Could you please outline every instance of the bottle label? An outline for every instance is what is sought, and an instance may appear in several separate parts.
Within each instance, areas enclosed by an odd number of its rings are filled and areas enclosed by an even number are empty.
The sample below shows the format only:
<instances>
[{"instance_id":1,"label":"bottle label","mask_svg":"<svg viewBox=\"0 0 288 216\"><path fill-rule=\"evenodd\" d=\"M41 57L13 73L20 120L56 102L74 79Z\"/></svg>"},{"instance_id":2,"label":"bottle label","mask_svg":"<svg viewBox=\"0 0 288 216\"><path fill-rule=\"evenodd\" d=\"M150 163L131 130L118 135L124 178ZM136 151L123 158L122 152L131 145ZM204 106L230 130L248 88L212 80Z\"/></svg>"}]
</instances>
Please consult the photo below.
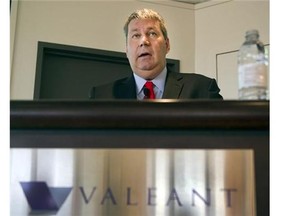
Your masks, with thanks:
<instances>
[{"instance_id":1,"label":"bottle label","mask_svg":"<svg viewBox=\"0 0 288 216\"><path fill-rule=\"evenodd\" d=\"M253 87L262 87L266 88L267 86L267 66L263 63L250 63L252 64L239 65L238 69L239 85L239 89Z\"/></svg>"}]
</instances>

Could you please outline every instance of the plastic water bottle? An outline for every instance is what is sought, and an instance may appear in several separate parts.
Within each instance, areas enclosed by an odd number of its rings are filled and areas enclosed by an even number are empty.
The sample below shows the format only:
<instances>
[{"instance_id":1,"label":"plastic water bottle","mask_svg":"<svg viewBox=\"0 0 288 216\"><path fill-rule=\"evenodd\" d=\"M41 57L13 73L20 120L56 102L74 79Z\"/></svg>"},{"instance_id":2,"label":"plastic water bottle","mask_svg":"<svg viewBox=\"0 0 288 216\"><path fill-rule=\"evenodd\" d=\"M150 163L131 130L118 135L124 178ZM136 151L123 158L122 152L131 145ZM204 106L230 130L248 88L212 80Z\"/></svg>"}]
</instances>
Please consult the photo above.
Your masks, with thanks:
<instances>
[{"instance_id":1,"label":"plastic water bottle","mask_svg":"<svg viewBox=\"0 0 288 216\"><path fill-rule=\"evenodd\" d=\"M268 62L265 56L265 52L263 43L259 39L259 34L258 30L250 30L246 32L245 41L240 48L238 55L238 74L239 88L238 86L239 99L244 100L268 100L268 91L267 87L268 81L268 74L267 68Z\"/></svg>"}]
</instances>

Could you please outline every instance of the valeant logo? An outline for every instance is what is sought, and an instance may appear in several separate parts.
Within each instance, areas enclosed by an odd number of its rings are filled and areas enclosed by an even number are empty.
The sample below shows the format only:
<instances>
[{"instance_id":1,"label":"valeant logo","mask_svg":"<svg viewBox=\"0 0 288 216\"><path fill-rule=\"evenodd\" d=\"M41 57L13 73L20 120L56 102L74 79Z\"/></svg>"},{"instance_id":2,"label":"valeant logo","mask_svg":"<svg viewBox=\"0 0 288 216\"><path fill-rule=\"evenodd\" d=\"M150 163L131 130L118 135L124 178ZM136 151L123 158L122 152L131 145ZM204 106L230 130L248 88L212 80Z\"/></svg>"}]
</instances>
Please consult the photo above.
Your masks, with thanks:
<instances>
[{"instance_id":1,"label":"valeant logo","mask_svg":"<svg viewBox=\"0 0 288 216\"><path fill-rule=\"evenodd\" d=\"M23 190L27 200L30 206L31 210L30 214L56 214L63 204L70 193L72 189L72 187L48 187L46 183L41 181L37 182L36 181L34 182L20 182L21 186Z\"/></svg>"},{"instance_id":2,"label":"valeant logo","mask_svg":"<svg viewBox=\"0 0 288 216\"><path fill-rule=\"evenodd\" d=\"M20 183L31 209L30 215L41 214L56 214L59 210L72 190L72 187L48 187L45 181L41 181L37 182L33 181L31 182L20 182ZM201 193L193 187L188 191L191 195L189 200L184 199L176 188L171 188L167 195L166 199L162 200L163 203L157 202L157 187L147 187L147 194L144 195L146 200L145 204L142 203L142 205L152 206L154 207L159 205L166 206L175 205L181 208L188 205L193 208L197 207L197 204L208 208L212 205L212 197L216 197L214 189L214 195L212 196L212 190L207 187L205 193ZM103 206L108 202L115 206L123 204L127 206L136 206L141 205L138 201L138 197L132 194L133 189L130 187L126 187L125 199L118 200L109 186L100 196L99 205ZM223 207L228 208L232 208L232 195L237 193L237 188L220 188L218 193L222 194L225 201ZM85 192L84 187L82 186L78 188L85 205L88 205L94 196L95 196L96 186L92 188L92 191Z\"/></svg>"}]
</instances>

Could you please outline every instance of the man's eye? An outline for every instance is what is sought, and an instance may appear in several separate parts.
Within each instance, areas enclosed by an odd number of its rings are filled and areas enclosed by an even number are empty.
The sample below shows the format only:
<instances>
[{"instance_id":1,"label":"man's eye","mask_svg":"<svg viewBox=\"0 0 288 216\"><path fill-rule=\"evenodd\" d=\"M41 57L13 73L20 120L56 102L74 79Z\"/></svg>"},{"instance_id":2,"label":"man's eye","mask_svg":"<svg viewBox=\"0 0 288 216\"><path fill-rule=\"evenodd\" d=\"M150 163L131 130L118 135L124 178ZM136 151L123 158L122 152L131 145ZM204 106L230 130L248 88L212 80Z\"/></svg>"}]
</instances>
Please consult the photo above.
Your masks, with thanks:
<instances>
[{"instance_id":1,"label":"man's eye","mask_svg":"<svg viewBox=\"0 0 288 216\"><path fill-rule=\"evenodd\" d=\"M134 34L133 33L132 38L134 38L136 39L140 37L140 34Z\"/></svg>"},{"instance_id":2,"label":"man's eye","mask_svg":"<svg viewBox=\"0 0 288 216\"><path fill-rule=\"evenodd\" d=\"M157 35L157 33L155 32L149 32L149 36L152 37L158 36Z\"/></svg>"}]
</instances>

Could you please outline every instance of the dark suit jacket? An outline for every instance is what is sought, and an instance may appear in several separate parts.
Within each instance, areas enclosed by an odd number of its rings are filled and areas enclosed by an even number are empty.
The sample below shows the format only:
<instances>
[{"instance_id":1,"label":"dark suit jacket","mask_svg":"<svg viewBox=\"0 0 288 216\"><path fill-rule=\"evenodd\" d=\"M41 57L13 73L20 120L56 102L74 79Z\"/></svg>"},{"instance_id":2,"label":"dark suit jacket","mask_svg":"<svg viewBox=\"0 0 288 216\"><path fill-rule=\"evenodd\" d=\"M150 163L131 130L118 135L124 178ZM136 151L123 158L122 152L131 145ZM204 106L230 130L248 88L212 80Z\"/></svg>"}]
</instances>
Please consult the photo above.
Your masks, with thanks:
<instances>
[{"instance_id":1,"label":"dark suit jacket","mask_svg":"<svg viewBox=\"0 0 288 216\"><path fill-rule=\"evenodd\" d=\"M220 90L215 80L199 74L191 74L177 73L168 71L163 95L163 99L214 99L223 99L221 95L219 94ZM90 93L90 99L136 99L136 85L135 80L133 75L129 76L131 77L121 79L111 83L101 86L93 87Z\"/></svg>"}]
</instances>

